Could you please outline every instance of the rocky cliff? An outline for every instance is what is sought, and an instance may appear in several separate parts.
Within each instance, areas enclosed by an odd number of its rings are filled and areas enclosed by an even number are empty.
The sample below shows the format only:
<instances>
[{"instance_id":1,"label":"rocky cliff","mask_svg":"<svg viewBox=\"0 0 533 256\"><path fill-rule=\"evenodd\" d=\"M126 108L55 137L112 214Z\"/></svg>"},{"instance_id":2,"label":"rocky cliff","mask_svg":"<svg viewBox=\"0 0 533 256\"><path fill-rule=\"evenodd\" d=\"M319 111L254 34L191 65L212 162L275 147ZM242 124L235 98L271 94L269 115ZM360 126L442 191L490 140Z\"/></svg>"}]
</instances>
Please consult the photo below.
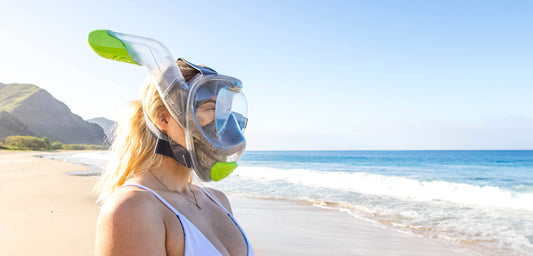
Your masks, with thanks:
<instances>
[{"instance_id":1,"label":"rocky cliff","mask_svg":"<svg viewBox=\"0 0 533 256\"><path fill-rule=\"evenodd\" d=\"M102 144L105 138L104 130L96 124L85 121L79 116L71 112L67 105L56 99L49 93L45 90L30 84L0 84L0 140L10 135L31 135L39 137L47 137L52 141L59 141L63 143L74 144Z\"/></svg>"},{"instance_id":2,"label":"rocky cliff","mask_svg":"<svg viewBox=\"0 0 533 256\"><path fill-rule=\"evenodd\" d=\"M86 120L87 122L98 124L104 131L107 137L113 136L112 135L116 126L116 122L103 117L96 117L98 118L94 118Z\"/></svg>"}]
</instances>

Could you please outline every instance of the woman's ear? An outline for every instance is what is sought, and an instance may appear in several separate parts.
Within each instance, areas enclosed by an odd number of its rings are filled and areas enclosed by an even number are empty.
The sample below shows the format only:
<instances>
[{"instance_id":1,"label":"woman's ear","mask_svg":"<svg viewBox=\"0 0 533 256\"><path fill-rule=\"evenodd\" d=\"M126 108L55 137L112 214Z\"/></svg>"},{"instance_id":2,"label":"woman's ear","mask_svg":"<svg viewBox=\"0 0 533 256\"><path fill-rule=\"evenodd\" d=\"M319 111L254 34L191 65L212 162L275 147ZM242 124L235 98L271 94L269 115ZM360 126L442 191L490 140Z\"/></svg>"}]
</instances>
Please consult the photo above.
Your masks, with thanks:
<instances>
[{"instance_id":1,"label":"woman's ear","mask_svg":"<svg viewBox=\"0 0 533 256\"><path fill-rule=\"evenodd\" d=\"M168 110L164 109L163 111L159 111L159 113L157 117L158 118L157 122L158 126L163 132L167 133L168 127L168 123L170 118L171 118L170 114Z\"/></svg>"}]
</instances>

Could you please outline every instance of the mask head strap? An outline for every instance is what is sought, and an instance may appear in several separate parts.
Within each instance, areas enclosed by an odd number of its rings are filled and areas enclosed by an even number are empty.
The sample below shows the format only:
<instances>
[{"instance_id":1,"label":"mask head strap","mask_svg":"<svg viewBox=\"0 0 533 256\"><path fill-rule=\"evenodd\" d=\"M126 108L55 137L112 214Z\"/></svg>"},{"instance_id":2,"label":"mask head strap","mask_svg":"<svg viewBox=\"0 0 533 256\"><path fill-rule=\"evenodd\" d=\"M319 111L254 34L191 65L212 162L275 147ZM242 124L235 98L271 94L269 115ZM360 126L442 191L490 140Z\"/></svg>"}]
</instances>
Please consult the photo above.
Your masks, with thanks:
<instances>
[{"instance_id":1,"label":"mask head strap","mask_svg":"<svg viewBox=\"0 0 533 256\"><path fill-rule=\"evenodd\" d=\"M164 155L169 157L175 160L181 164L188 168L192 168L192 161L190 153L184 147L170 139L170 141L159 139L158 138L154 152L154 153Z\"/></svg>"},{"instance_id":2,"label":"mask head strap","mask_svg":"<svg viewBox=\"0 0 533 256\"><path fill-rule=\"evenodd\" d=\"M178 66L186 81L192 80L191 79L200 72L203 75L216 75L217 73L216 71L208 67L204 66L200 66L187 61L187 60L180 58L176 61L176 62Z\"/></svg>"},{"instance_id":3,"label":"mask head strap","mask_svg":"<svg viewBox=\"0 0 533 256\"><path fill-rule=\"evenodd\" d=\"M170 157L188 168L192 168L192 160L190 154L185 147L177 143L160 130L148 117L145 112L144 115L145 122L152 135L157 139L156 145L154 153L159 154Z\"/></svg>"}]
</instances>

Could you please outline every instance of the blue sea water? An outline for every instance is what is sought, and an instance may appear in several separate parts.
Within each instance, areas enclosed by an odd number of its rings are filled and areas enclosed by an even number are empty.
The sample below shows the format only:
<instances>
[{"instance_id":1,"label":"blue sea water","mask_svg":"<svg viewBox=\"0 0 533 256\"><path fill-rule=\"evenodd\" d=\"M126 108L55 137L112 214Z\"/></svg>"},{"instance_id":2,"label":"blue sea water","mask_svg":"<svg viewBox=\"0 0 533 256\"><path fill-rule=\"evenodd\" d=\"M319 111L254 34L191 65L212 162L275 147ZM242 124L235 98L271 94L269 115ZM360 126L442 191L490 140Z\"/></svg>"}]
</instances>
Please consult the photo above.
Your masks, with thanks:
<instances>
[{"instance_id":1,"label":"blue sea water","mask_svg":"<svg viewBox=\"0 0 533 256\"><path fill-rule=\"evenodd\" d=\"M318 207L345 212L357 218L373 222L379 226L472 248L486 255L533 255L533 151L495 151L248 151L241 158L240 165L231 176L219 182L206 184L230 193L253 197L303 200ZM62 155L62 159L88 165L97 170L105 158L99 153Z\"/></svg>"}]
</instances>

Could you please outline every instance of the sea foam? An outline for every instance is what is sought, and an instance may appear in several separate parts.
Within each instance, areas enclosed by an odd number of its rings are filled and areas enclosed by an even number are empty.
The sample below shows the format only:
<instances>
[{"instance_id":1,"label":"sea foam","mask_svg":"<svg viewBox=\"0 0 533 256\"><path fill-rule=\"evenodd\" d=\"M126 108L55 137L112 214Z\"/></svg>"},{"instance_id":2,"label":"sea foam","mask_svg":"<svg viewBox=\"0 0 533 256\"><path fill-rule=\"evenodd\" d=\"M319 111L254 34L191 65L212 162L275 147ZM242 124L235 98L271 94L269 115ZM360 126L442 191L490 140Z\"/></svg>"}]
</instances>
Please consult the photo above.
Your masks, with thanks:
<instances>
[{"instance_id":1,"label":"sea foam","mask_svg":"<svg viewBox=\"0 0 533 256\"><path fill-rule=\"evenodd\" d=\"M329 172L301 169L293 169L289 170L266 167L252 167L242 166L237 168L234 174L240 178L261 181L281 181L310 187L334 189L373 195L396 197L412 200L423 201L447 201L464 204L494 207L503 207L517 209L523 209L533 211L533 192L514 191L493 186L482 186L442 181L423 181L405 177L381 175L362 172Z\"/></svg>"}]
</instances>

